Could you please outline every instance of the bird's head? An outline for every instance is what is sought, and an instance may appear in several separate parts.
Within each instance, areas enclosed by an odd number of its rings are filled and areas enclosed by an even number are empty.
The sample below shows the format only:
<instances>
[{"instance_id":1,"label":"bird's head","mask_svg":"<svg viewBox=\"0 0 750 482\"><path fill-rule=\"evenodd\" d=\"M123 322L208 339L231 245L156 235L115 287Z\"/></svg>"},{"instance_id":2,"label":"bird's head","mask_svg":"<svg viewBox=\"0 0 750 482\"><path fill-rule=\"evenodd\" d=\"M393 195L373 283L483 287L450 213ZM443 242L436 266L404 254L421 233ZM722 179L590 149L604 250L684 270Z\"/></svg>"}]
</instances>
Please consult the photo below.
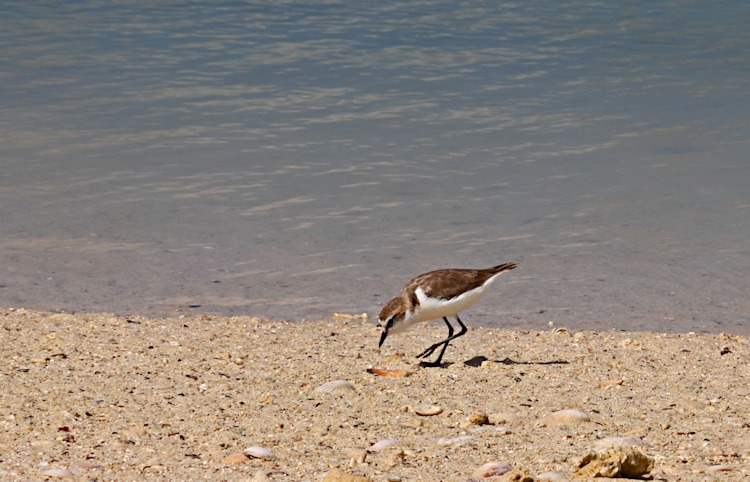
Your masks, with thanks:
<instances>
[{"instance_id":1,"label":"bird's head","mask_svg":"<svg viewBox=\"0 0 750 482\"><path fill-rule=\"evenodd\" d=\"M390 300L383 308L380 313L378 326L382 327L382 331L378 347L382 346L382 345L390 332L400 331L398 327L405 318L406 312L403 301L401 297L397 297Z\"/></svg>"}]
</instances>

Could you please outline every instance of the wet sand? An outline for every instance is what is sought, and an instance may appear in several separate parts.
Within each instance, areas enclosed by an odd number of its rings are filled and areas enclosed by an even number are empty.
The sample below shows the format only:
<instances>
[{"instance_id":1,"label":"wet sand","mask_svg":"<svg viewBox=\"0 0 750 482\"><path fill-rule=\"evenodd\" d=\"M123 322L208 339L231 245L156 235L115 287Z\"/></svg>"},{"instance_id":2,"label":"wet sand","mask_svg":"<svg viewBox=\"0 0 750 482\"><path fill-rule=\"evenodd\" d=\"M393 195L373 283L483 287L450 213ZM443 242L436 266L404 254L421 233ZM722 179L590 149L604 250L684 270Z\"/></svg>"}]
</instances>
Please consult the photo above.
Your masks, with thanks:
<instances>
[{"instance_id":1,"label":"wet sand","mask_svg":"<svg viewBox=\"0 0 750 482\"><path fill-rule=\"evenodd\" d=\"M40 480L41 473L53 477L69 475L82 480L323 480L333 468L375 481L470 480L484 463L508 463L514 471L488 480L504 480L523 473L535 477L552 471L565 480L576 472L580 458L618 436L655 461L650 476L656 480L743 480L748 477L750 392L747 338L724 334L660 334L640 332L573 332L559 326L541 331L473 329L446 352L444 368L420 369L414 356L445 334L442 324L422 324L404 334L389 338L381 351L376 349L379 330L372 319L339 315L313 322L273 322L251 317L182 316L173 318L125 317L107 314L68 315L4 308L0 333L5 388L0 396L2 423L0 474L14 480ZM563 408L581 411L591 419L558 424L544 418ZM273 460L243 456L242 451L255 445L273 453ZM370 368L395 371L397 376L385 377L366 371ZM372 445L389 438L397 441L379 451Z\"/></svg>"}]
</instances>

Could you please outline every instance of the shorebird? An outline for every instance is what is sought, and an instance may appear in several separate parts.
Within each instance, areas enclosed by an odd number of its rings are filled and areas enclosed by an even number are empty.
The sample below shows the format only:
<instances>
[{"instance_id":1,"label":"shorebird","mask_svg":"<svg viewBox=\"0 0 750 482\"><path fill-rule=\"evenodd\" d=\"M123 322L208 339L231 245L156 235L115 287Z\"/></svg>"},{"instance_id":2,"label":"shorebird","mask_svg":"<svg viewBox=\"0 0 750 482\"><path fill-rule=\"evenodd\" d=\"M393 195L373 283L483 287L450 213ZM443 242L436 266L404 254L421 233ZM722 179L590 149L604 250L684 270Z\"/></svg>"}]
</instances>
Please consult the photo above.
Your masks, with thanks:
<instances>
[{"instance_id":1,"label":"shorebird","mask_svg":"<svg viewBox=\"0 0 750 482\"><path fill-rule=\"evenodd\" d=\"M381 347L388 335L403 332L413 324L442 317L448 328L448 337L424 350L416 358L425 358L442 346L439 356L432 362L421 362L420 366L433 367L440 366L444 354L450 342L466 333L467 329L457 314L479 301L488 289L503 272L516 268L518 264L511 262L485 269L442 269L419 275L406 284L399 295L386 303L379 316L380 325L383 329L378 346ZM449 315L456 318L461 330L454 335L454 328L448 320Z\"/></svg>"}]
</instances>

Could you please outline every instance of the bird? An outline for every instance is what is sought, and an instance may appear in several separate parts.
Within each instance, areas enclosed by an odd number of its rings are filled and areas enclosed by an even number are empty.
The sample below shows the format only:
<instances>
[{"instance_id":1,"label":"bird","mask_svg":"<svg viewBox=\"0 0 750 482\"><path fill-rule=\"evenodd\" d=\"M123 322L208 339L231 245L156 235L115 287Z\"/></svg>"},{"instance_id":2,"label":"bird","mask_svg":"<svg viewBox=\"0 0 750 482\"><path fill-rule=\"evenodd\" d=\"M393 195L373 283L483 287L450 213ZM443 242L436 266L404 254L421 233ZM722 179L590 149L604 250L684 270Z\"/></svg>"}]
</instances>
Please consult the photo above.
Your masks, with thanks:
<instances>
[{"instance_id":1,"label":"bird","mask_svg":"<svg viewBox=\"0 0 750 482\"><path fill-rule=\"evenodd\" d=\"M436 367L441 366L443 356L450 342L467 333L467 328L458 316L459 312L471 306L481 299L489 288L503 272L517 268L517 263L510 262L484 269L440 269L419 275L409 281L403 288L399 295L387 302L379 314L379 326L383 327L378 347L382 347L388 335L403 332L415 323L442 318L448 327L448 337L432 345L417 356L417 358L426 358L442 347L437 359L432 362L421 361L420 366L427 367ZM449 322L448 317L454 317L460 327L460 331L454 334L454 326Z\"/></svg>"}]
</instances>

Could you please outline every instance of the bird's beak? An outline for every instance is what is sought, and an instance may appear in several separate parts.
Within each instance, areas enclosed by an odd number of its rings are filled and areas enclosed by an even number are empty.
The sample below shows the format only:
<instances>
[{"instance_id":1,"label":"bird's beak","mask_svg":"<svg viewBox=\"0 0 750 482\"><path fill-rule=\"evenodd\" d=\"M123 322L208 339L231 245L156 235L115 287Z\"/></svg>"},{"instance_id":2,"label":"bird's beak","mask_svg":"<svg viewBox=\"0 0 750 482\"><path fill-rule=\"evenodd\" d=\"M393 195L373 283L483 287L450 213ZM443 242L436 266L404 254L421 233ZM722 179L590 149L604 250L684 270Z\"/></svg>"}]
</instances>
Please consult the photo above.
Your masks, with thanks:
<instances>
[{"instance_id":1,"label":"bird's beak","mask_svg":"<svg viewBox=\"0 0 750 482\"><path fill-rule=\"evenodd\" d=\"M379 342L378 347L380 348L384 342L387 337L388 333L388 331L387 327L383 329Z\"/></svg>"}]
</instances>

